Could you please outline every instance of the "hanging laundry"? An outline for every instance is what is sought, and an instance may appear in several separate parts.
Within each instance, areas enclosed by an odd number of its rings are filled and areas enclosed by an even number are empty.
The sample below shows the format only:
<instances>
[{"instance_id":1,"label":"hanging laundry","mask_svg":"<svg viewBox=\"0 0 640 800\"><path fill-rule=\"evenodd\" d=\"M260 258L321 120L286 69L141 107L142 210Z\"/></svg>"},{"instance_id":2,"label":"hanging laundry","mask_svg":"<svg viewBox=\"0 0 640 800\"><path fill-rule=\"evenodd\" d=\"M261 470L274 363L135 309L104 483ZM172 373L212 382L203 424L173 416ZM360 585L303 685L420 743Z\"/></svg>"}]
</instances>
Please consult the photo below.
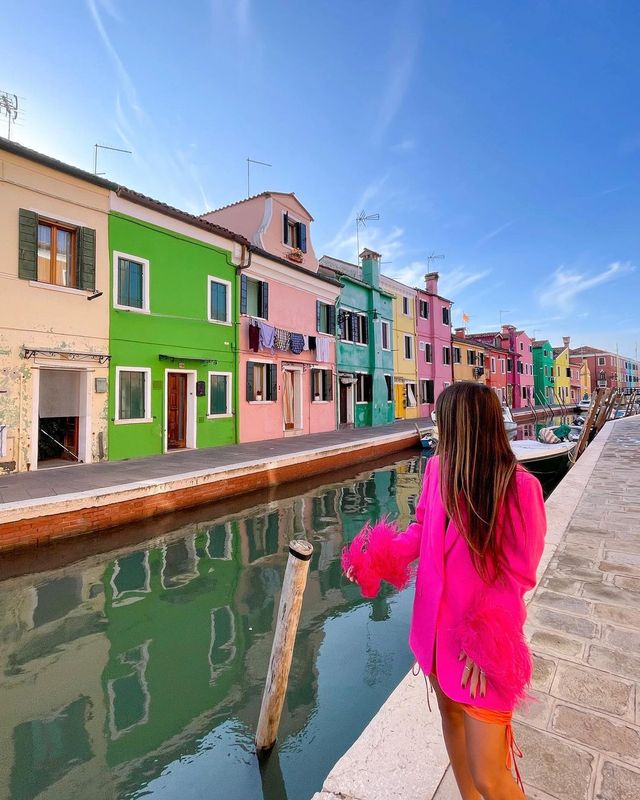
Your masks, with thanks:
<instances>
[{"instance_id":1,"label":"hanging laundry","mask_svg":"<svg viewBox=\"0 0 640 800\"><path fill-rule=\"evenodd\" d=\"M275 328L274 346L276 349L285 351L290 349L291 336L290 332L279 328Z\"/></svg>"},{"instance_id":2,"label":"hanging laundry","mask_svg":"<svg viewBox=\"0 0 640 800\"><path fill-rule=\"evenodd\" d=\"M330 358L330 350L329 346L330 342L330 339L326 337L317 337L316 346L316 360L319 362L329 362Z\"/></svg>"},{"instance_id":3,"label":"hanging laundry","mask_svg":"<svg viewBox=\"0 0 640 800\"><path fill-rule=\"evenodd\" d=\"M260 349L274 350L275 329L274 327L262 321L258 321L258 326L260 333Z\"/></svg>"},{"instance_id":4,"label":"hanging laundry","mask_svg":"<svg viewBox=\"0 0 640 800\"><path fill-rule=\"evenodd\" d=\"M291 352L297 355L301 353L304 348L304 335L297 333L290 333L290 346Z\"/></svg>"},{"instance_id":5,"label":"hanging laundry","mask_svg":"<svg viewBox=\"0 0 640 800\"><path fill-rule=\"evenodd\" d=\"M249 326L249 347L253 352L258 352L260 348L260 328L255 322L251 322Z\"/></svg>"},{"instance_id":6,"label":"hanging laundry","mask_svg":"<svg viewBox=\"0 0 640 800\"><path fill-rule=\"evenodd\" d=\"M312 350L316 350L316 345L317 337L313 336L309 336L308 338L309 342L309 349Z\"/></svg>"},{"instance_id":7,"label":"hanging laundry","mask_svg":"<svg viewBox=\"0 0 640 800\"><path fill-rule=\"evenodd\" d=\"M310 350L309 343L309 336L307 335L303 335L304 344L303 345L303 351L308 351Z\"/></svg>"}]
</instances>

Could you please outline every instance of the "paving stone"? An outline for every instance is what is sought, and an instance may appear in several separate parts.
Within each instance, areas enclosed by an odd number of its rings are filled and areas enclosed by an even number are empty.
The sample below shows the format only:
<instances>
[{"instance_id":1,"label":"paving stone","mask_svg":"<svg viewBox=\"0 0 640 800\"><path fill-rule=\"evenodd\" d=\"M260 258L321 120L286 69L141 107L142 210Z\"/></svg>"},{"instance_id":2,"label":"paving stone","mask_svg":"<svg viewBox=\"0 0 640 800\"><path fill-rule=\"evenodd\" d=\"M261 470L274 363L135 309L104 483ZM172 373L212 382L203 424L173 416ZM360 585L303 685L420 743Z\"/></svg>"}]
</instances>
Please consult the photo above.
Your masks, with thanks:
<instances>
[{"instance_id":1,"label":"paving stone","mask_svg":"<svg viewBox=\"0 0 640 800\"><path fill-rule=\"evenodd\" d=\"M575 617L542 607L537 605L535 599L529 608L529 616L532 622L542 627L572 634L585 638L597 638L598 629L596 623L591 620L585 618Z\"/></svg>"},{"instance_id":2,"label":"paving stone","mask_svg":"<svg viewBox=\"0 0 640 800\"><path fill-rule=\"evenodd\" d=\"M629 577L623 576L615 576L613 580L615 585L619 587L635 593L640 593L640 578Z\"/></svg>"},{"instance_id":3,"label":"paving stone","mask_svg":"<svg viewBox=\"0 0 640 800\"><path fill-rule=\"evenodd\" d=\"M560 656L577 658L582 654L584 647L584 642L554 633L540 630L535 630L530 637L530 642L531 646L534 650Z\"/></svg>"},{"instance_id":4,"label":"paving stone","mask_svg":"<svg viewBox=\"0 0 640 800\"><path fill-rule=\"evenodd\" d=\"M627 625L635 629L640 629L640 609L601 604L596 603L594 606L594 614L595 618L606 622L610 622L623 625Z\"/></svg>"},{"instance_id":5,"label":"paving stone","mask_svg":"<svg viewBox=\"0 0 640 800\"><path fill-rule=\"evenodd\" d=\"M636 657L620 651L598 645L590 645L586 661L589 665L602 670L625 677L640 680L640 657Z\"/></svg>"},{"instance_id":6,"label":"paving stone","mask_svg":"<svg viewBox=\"0 0 640 800\"><path fill-rule=\"evenodd\" d=\"M617 574L626 575L636 577L640 577L640 566L629 565L621 562L619 561L601 561L599 564L599 569L603 572L611 572Z\"/></svg>"},{"instance_id":7,"label":"paving stone","mask_svg":"<svg viewBox=\"0 0 640 800\"><path fill-rule=\"evenodd\" d=\"M639 598L630 593L626 590L617 586L603 583L590 583L584 585L582 591L582 596L589 599L604 602L624 605L637 606L639 602Z\"/></svg>"},{"instance_id":8,"label":"paving stone","mask_svg":"<svg viewBox=\"0 0 640 800\"><path fill-rule=\"evenodd\" d=\"M583 599L569 596L550 591L538 591L535 596L536 603L562 611L585 616L589 616L592 609L592 604Z\"/></svg>"},{"instance_id":9,"label":"paving stone","mask_svg":"<svg viewBox=\"0 0 640 800\"><path fill-rule=\"evenodd\" d=\"M554 659L543 658L536 654L533 654L533 673L531 682L531 686L536 689L543 691L548 691L552 683L556 671L557 663Z\"/></svg>"},{"instance_id":10,"label":"paving stone","mask_svg":"<svg viewBox=\"0 0 640 800\"><path fill-rule=\"evenodd\" d=\"M555 701L551 696L546 693L530 690L529 694L530 698L517 709L514 714L514 718L538 728L545 729L549 722Z\"/></svg>"},{"instance_id":11,"label":"paving stone","mask_svg":"<svg viewBox=\"0 0 640 800\"><path fill-rule=\"evenodd\" d=\"M629 769L621 765L606 761L602 766L599 785L596 797L600 800L638 800L640 797L640 772Z\"/></svg>"},{"instance_id":12,"label":"paving stone","mask_svg":"<svg viewBox=\"0 0 640 800\"><path fill-rule=\"evenodd\" d=\"M553 575L555 576L544 578L541 582L542 586L552 591L570 594L577 596L583 583L567 577Z\"/></svg>"},{"instance_id":13,"label":"paving stone","mask_svg":"<svg viewBox=\"0 0 640 800\"><path fill-rule=\"evenodd\" d=\"M587 800L595 760L592 754L557 737L521 723L516 723L514 727L517 741L524 754L521 769L524 782L535 788L547 793L557 800Z\"/></svg>"},{"instance_id":14,"label":"paving stone","mask_svg":"<svg viewBox=\"0 0 640 800\"><path fill-rule=\"evenodd\" d=\"M627 725L593 713L584 711L564 705L558 704L553 711L551 723L551 729L555 732L594 749L610 754L624 761L640 762L640 729L634 726Z\"/></svg>"},{"instance_id":15,"label":"paving stone","mask_svg":"<svg viewBox=\"0 0 640 800\"><path fill-rule=\"evenodd\" d=\"M596 709L619 716L633 716L634 685L630 683L595 670L588 670L561 663L557 666L556 675L551 688L551 692L554 696L572 703Z\"/></svg>"},{"instance_id":16,"label":"paving stone","mask_svg":"<svg viewBox=\"0 0 640 800\"><path fill-rule=\"evenodd\" d=\"M568 555L574 555L591 559L597 560L600 554L602 546L600 536L598 541L568 542L565 543L561 550L562 553Z\"/></svg>"},{"instance_id":17,"label":"paving stone","mask_svg":"<svg viewBox=\"0 0 640 800\"><path fill-rule=\"evenodd\" d=\"M640 631L632 631L628 629L620 628L613 626L605 626L603 634L603 640L614 647L620 648L625 651L640 655Z\"/></svg>"}]
</instances>

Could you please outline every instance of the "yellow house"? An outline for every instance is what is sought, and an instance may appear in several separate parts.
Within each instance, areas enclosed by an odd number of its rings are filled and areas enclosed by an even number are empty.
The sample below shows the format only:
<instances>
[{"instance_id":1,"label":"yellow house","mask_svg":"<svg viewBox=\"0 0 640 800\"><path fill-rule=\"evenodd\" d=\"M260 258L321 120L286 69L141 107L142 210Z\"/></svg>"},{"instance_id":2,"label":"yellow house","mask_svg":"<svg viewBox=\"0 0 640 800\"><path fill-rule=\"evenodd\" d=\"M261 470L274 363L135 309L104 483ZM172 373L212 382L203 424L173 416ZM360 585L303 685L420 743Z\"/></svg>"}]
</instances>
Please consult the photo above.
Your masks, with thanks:
<instances>
[{"instance_id":1,"label":"yellow house","mask_svg":"<svg viewBox=\"0 0 640 800\"><path fill-rule=\"evenodd\" d=\"M485 349L481 342L466 338L464 329L456 329L452 339L452 357L454 381L471 381L486 384L485 353Z\"/></svg>"},{"instance_id":2,"label":"yellow house","mask_svg":"<svg viewBox=\"0 0 640 800\"><path fill-rule=\"evenodd\" d=\"M396 418L414 419L418 417L417 367L416 352L416 319L417 291L389 277L380 275L380 287L394 295L393 308L394 389L395 411Z\"/></svg>"},{"instance_id":3,"label":"yellow house","mask_svg":"<svg viewBox=\"0 0 640 800\"><path fill-rule=\"evenodd\" d=\"M109 317L108 220L110 182L5 140L0 140L0 296L3 305L0 315L0 473L37 469L41 467L102 460L106 454Z\"/></svg>"},{"instance_id":4,"label":"yellow house","mask_svg":"<svg viewBox=\"0 0 640 800\"><path fill-rule=\"evenodd\" d=\"M570 349L569 351L570 337L563 337L563 346L553 349L554 362L553 369L555 382L554 383L554 400L563 404L570 403L571 388Z\"/></svg>"},{"instance_id":5,"label":"yellow house","mask_svg":"<svg viewBox=\"0 0 640 800\"><path fill-rule=\"evenodd\" d=\"M583 358L580 373L581 399L585 398L585 396L589 397L591 393L591 373L586 359Z\"/></svg>"}]
</instances>

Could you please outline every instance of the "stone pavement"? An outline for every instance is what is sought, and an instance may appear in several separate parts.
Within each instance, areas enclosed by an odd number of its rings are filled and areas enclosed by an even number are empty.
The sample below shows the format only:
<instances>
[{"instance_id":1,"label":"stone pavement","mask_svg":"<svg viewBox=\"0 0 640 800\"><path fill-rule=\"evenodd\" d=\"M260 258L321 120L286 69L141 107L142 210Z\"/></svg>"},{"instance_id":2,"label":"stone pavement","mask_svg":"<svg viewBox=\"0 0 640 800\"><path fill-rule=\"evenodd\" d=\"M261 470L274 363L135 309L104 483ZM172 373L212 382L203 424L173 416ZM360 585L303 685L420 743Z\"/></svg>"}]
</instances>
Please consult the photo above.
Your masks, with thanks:
<instances>
[{"instance_id":1,"label":"stone pavement","mask_svg":"<svg viewBox=\"0 0 640 800\"><path fill-rule=\"evenodd\" d=\"M416 423L422 428L431 427L431 419L400 420L390 425L368 428L356 428L203 449L179 450L160 455L121 461L83 464L16 474L0 474L0 514L4 504L87 491L98 491L105 488L149 480L159 480L185 473L227 466L236 468L246 462L260 459L271 460L278 457L305 452L317 453L318 449L397 434L414 432Z\"/></svg>"},{"instance_id":2,"label":"stone pavement","mask_svg":"<svg viewBox=\"0 0 640 800\"><path fill-rule=\"evenodd\" d=\"M538 585L531 599L526 630L534 655L533 703L517 718L516 738L525 755L520 764L529 800L640 800L640 416L609 423L547 501L549 531ZM439 715L425 713L424 683L408 675L350 751L337 763L314 800L414 800L456 800L460 799L438 733Z\"/></svg>"}]
</instances>

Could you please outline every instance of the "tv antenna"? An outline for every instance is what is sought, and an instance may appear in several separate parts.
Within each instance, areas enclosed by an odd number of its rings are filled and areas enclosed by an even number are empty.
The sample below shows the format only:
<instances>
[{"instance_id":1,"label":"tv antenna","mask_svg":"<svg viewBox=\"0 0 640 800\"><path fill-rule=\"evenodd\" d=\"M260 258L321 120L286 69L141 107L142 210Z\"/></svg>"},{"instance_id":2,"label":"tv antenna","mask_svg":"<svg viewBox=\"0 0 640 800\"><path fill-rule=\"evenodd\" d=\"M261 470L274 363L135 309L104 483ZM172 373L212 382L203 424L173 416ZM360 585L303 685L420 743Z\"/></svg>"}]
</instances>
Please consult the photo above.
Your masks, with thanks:
<instances>
[{"instance_id":1,"label":"tv antenna","mask_svg":"<svg viewBox=\"0 0 640 800\"><path fill-rule=\"evenodd\" d=\"M98 150L101 149L128 154L132 154L132 151L114 147L110 146L102 145L96 143L94 146L94 163L93 172L95 176L107 174L105 173L98 173Z\"/></svg>"},{"instance_id":2,"label":"tv antenna","mask_svg":"<svg viewBox=\"0 0 640 800\"><path fill-rule=\"evenodd\" d=\"M442 254L436 254L433 252L427 256L428 272L431 272L432 266L432 262L436 260L441 260L446 257Z\"/></svg>"},{"instance_id":3,"label":"tv antenna","mask_svg":"<svg viewBox=\"0 0 640 800\"><path fill-rule=\"evenodd\" d=\"M268 163L252 159L247 156L246 162L247 160L247 198L251 197L250 188L250 165L255 164L264 166L268 167L272 167L273 165Z\"/></svg>"},{"instance_id":4,"label":"tv antenna","mask_svg":"<svg viewBox=\"0 0 640 800\"><path fill-rule=\"evenodd\" d=\"M17 120L19 107L18 96L8 92L0 90L0 114L7 116L8 126L8 131L7 138L11 140L11 124Z\"/></svg>"},{"instance_id":5,"label":"tv antenna","mask_svg":"<svg viewBox=\"0 0 640 800\"><path fill-rule=\"evenodd\" d=\"M367 215L363 209L357 216L355 221L356 223L356 234L357 254L356 263L360 264L360 256L359 237L360 227L367 227L366 223L369 221L378 221L380 217L379 213L375 213Z\"/></svg>"}]
</instances>

